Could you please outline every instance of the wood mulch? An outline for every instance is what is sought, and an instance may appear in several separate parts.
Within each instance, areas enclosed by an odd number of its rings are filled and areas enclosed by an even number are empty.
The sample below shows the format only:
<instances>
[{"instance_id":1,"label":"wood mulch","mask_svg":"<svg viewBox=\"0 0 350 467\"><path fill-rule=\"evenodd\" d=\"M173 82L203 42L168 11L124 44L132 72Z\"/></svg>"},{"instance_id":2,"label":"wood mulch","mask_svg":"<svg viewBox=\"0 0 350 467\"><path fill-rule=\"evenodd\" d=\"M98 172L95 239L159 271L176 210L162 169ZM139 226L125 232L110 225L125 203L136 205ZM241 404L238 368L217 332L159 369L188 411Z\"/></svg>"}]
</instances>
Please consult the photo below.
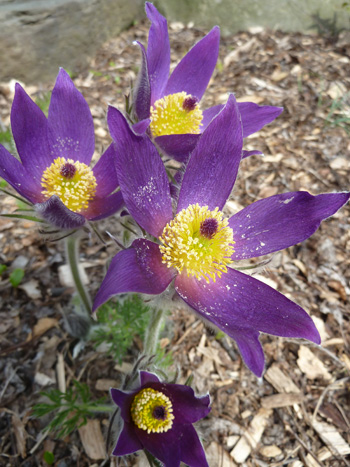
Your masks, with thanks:
<instances>
[{"instance_id":1,"label":"wood mulch","mask_svg":"<svg viewBox=\"0 0 350 467\"><path fill-rule=\"evenodd\" d=\"M211 391L212 410L208 418L198 423L211 467L250 466L294 467L350 466L350 206L346 207L324 223L309 240L276 254L257 276L299 304L310 313L322 336L322 347L306 342L262 335L267 367L260 381L244 367L234 344L227 339L218 341L196 316L180 308L171 314L163 341L165 351L172 351L182 382L192 373L196 390L200 393ZM231 213L261 198L288 191L307 190L314 194L348 190L350 177L350 144L348 135L350 115L350 51L347 33L334 38L266 31L257 29L222 38L218 64L202 107L226 102L228 92L234 92L239 100L284 107L284 112L276 121L246 140L245 149L260 149L266 156L252 156L242 162L238 179L228 208ZM108 416L97 417L86 426L63 439L42 433L47 420L37 420L31 417L31 408L39 399L40 391L52 387L69 388L73 379L88 382L95 397L108 396L108 386L119 384L123 376L123 368L87 344L75 359L72 354L76 341L67 334L60 310L67 306L72 291L64 273L64 252L61 244L45 241L31 222L0 218L0 262L12 269L19 267L25 270L24 280L18 289L12 288L5 276L0 281L0 466L28 466L47 465L42 458L45 451L53 452L56 466L110 465L104 458L103 438L107 435ZM91 62L90 70L77 74L74 81L91 106L97 135L96 157L109 143L106 121L107 104L123 107L124 94L136 76L140 50L131 43L136 39L146 43L149 24L140 23L104 45ZM116 245L111 241L104 247L95 236L86 236L82 244L81 259L85 266L92 295L96 292L106 270L106 261L116 253ZM173 22L170 27L173 64L177 62L205 32ZM8 126L14 83L0 83L0 116L2 125ZM34 98L52 88L53 83L43 84L25 87ZM17 207L12 198L1 194L1 212L11 212ZM141 457L128 459L124 465L145 465ZM117 222L109 221L102 225L113 233ZM126 363L132 363L134 357L131 352Z\"/></svg>"}]
</instances>

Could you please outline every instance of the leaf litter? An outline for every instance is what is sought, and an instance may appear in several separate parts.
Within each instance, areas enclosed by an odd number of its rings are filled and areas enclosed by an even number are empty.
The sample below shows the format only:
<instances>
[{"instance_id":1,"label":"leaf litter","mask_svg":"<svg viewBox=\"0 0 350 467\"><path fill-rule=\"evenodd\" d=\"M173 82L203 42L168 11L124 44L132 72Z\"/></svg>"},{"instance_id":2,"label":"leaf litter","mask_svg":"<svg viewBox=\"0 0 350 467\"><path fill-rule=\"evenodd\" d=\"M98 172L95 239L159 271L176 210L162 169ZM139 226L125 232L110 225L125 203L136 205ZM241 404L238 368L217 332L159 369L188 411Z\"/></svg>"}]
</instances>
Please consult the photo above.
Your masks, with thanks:
<instances>
[{"instance_id":1,"label":"leaf litter","mask_svg":"<svg viewBox=\"0 0 350 467\"><path fill-rule=\"evenodd\" d=\"M310 313L325 339L323 348L289 339L262 336L266 360L266 373L260 381L245 368L233 343L226 338L217 336L193 315L180 307L169 317L163 340L164 355L172 353L173 369L178 368L182 383L193 373L195 389L202 392L211 391L212 410L208 418L197 425L212 467L249 466L349 466L350 441L350 209L347 205L307 241L276 254L257 273ZM349 49L345 31L337 38L267 31L257 29L222 38L218 64L203 103L203 108L225 102L229 92L234 92L238 100L285 107L279 119L245 140L245 150L259 149L265 156L252 156L242 162L239 177L230 201L233 211L263 197L287 191L306 190L315 193L349 190L350 168L349 115L350 69ZM108 395L106 380L121 384L124 368L129 368L142 349L142 342L135 337L134 344L121 366L106 354L95 352L92 344L85 344L74 359L73 352L76 341L66 333L60 308L68 307L72 290L62 278L64 252L61 244L43 240L30 222L4 219L0 220L0 263L10 268L19 256L25 257L23 287L12 288L5 273L0 276L0 354L0 466L45 466L51 452L56 466L72 466L107 465L102 459L108 424L108 415L97 416L95 421L61 439L42 432L49 419L35 419L30 416L30 408L40 400L40 392L44 386L55 387L54 381L69 388L77 380L88 384L95 399ZM110 144L106 122L106 107L110 104L123 108L125 91L136 78L140 50L132 44L136 39L146 43L148 24L141 23L104 44L90 63L90 69L76 74L73 80L90 105L94 119L97 141L95 158ZM91 294L95 294L105 273L105 262L115 254L116 244L105 235L106 246L92 235L82 241L81 262L88 262ZM173 66L205 32L176 22L176 27L169 29ZM2 128L8 126L14 83L0 83L0 116ZM0 192L2 212L12 213L18 207L17 202ZM42 84L25 89L37 98L42 98L54 83ZM109 221L101 227L117 235L117 222ZM128 459L128 465L143 465L140 456Z\"/></svg>"}]
</instances>

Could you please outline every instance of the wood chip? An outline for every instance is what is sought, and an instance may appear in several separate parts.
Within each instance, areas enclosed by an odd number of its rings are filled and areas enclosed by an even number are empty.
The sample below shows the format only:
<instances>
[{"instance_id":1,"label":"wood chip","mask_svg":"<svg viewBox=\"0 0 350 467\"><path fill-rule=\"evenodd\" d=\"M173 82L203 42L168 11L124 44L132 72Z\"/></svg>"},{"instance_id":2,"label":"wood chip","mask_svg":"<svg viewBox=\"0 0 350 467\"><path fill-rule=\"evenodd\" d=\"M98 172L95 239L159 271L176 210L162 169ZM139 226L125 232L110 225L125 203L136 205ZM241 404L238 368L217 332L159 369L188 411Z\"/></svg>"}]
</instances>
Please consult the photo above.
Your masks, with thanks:
<instances>
[{"instance_id":1,"label":"wood chip","mask_svg":"<svg viewBox=\"0 0 350 467\"><path fill-rule=\"evenodd\" d=\"M16 444L17 450L21 457L24 458L26 457L26 445L27 433L25 429L25 427L22 421L18 416L17 414L13 414L12 417L12 423L14 430L16 440Z\"/></svg>"},{"instance_id":2,"label":"wood chip","mask_svg":"<svg viewBox=\"0 0 350 467\"><path fill-rule=\"evenodd\" d=\"M300 390L291 379L291 378L283 373L280 369L276 363L267 370L264 376L267 381L280 393L293 393L295 394L300 393Z\"/></svg>"},{"instance_id":3,"label":"wood chip","mask_svg":"<svg viewBox=\"0 0 350 467\"><path fill-rule=\"evenodd\" d=\"M306 375L308 379L315 379L320 378L328 381L332 380L332 377L325 366L322 361L318 359L316 355L306 346L300 346L298 353L299 359L298 357L297 363L302 372Z\"/></svg>"},{"instance_id":4,"label":"wood chip","mask_svg":"<svg viewBox=\"0 0 350 467\"><path fill-rule=\"evenodd\" d=\"M291 406L295 404L300 404L304 399L303 394L299 393L295 394L290 393L286 394L279 394L268 396L262 398L261 403L262 407L269 409Z\"/></svg>"},{"instance_id":5,"label":"wood chip","mask_svg":"<svg viewBox=\"0 0 350 467\"><path fill-rule=\"evenodd\" d=\"M315 316L311 316L311 318L313 321L320 335L322 344L323 346L325 341L330 337L326 329L324 321L320 318Z\"/></svg>"},{"instance_id":6,"label":"wood chip","mask_svg":"<svg viewBox=\"0 0 350 467\"><path fill-rule=\"evenodd\" d=\"M339 295L341 299L342 299L345 303L347 299L347 295L345 289L343 285L340 281L334 280L330 280L332 281L328 281L327 285L332 289L336 291Z\"/></svg>"},{"instance_id":7,"label":"wood chip","mask_svg":"<svg viewBox=\"0 0 350 467\"><path fill-rule=\"evenodd\" d=\"M69 265L61 265L58 269L59 278L60 284L64 287L70 288L75 287L75 286L73 278ZM79 272L80 276L83 284L86 285L89 283L89 279L81 262L78 264Z\"/></svg>"},{"instance_id":8,"label":"wood chip","mask_svg":"<svg viewBox=\"0 0 350 467\"><path fill-rule=\"evenodd\" d=\"M320 467L320 462L321 462L328 459L332 457L332 453L325 447L318 451L316 455L317 459L319 461L318 463L312 455L309 452L305 458L305 460L307 467Z\"/></svg>"},{"instance_id":9,"label":"wood chip","mask_svg":"<svg viewBox=\"0 0 350 467\"><path fill-rule=\"evenodd\" d=\"M311 424L320 437L335 455L340 455L345 456L350 454L350 446L335 428L335 427L325 422L320 422L316 420L310 422Z\"/></svg>"},{"instance_id":10,"label":"wood chip","mask_svg":"<svg viewBox=\"0 0 350 467\"><path fill-rule=\"evenodd\" d=\"M33 337L37 337L43 334L49 330L50 329L58 325L58 320L54 318L46 317L40 319L39 320L35 325L33 328Z\"/></svg>"},{"instance_id":11,"label":"wood chip","mask_svg":"<svg viewBox=\"0 0 350 467\"><path fill-rule=\"evenodd\" d=\"M56 383L56 379L52 378L49 376L43 373L39 372L37 372L34 377L34 382L39 385L42 386L46 386L51 385Z\"/></svg>"},{"instance_id":12,"label":"wood chip","mask_svg":"<svg viewBox=\"0 0 350 467\"><path fill-rule=\"evenodd\" d=\"M89 458L96 460L103 459L106 457L105 446L105 441L103 437L101 429L99 420L88 420L87 424L83 426L78 429L79 435L85 451Z\"/></svg>"},{"instance_id":13,"label":"wood chip","mask_svg":"<svg viewBox=\"0 0 350 467\"><path fill-rule=\"evenodd\" d=\"M39 288L38 289L39 283L37 280L33 279L29 281L19 285L20 290L24 290L28 297L33 299L33 300L41 298L41 292Z\"/></svg>"},{"instance_id":14,"label":"wood chip","mask_svg":"<svg viewBox=\"0 0 350 467\"><path fill-rule=\"evenodd\" d=\"M261 448L259 452L264 456L270 458L276 457L283 453L282 452L281 450L278 446L274 445L270 445L272 446L264 446Z\"/></svg>"},{"instance_id":15,"label":"wood chip","mask_svg":"<svg viewBox=\"0 0 350 467\"><path fill-rule=\"evenodd\" d=\"M96 382L95 389L101 391L109 391L110 388L118 388L120 384L121 383L116 380L110 379L98 379Z\"/></svg>"},{"instance_id":16,"label":"wood chip","mask_svg":"<svg viewBox=\"0 0 350 467\"><path fill-rule=\"evenodd\" d=\"M219 355L219 350L211 347L198 347L197 350L198 353L203 355L210 359L210 360L214 361L220 365L223 365L223 363Z\"/></svg>"},{"instance_id":17,"label":"wood chip","mask_svg":"<svg viewBox=\"0 0 350 467\"><path fill-rule=\"evenodd\" d=\"M58 359L56 367L58 386L59 390L64 393L66 392L66 381L65 376L64 359L62 354L58 354Z\"/></svg>"},{"instance_id":18,"label":"wood chip","mask_svg":"<svg viewBox=\"0 0 350 467\"><path fill-rule=\"evenodd\" d=\"M219 444L215 442L211 442L205 450L207 460L209 465L212 466L228 467L232 467L237 466L233 460L230 456L228 452Z\"/></svg>"},{"instance_id":19,"label":"wood chip","mask_svg":"<svg viewBox=\"0 0 350 467\"><path fill-rule=\"evenodd\" d=\"M272 415L273 411L269 409L261 408L252 420L248 428L230 453L230 454L237 463L243 463L249 456L252 450L255 450L269 421L269 417Z\"/></svg>"}]
</instances>

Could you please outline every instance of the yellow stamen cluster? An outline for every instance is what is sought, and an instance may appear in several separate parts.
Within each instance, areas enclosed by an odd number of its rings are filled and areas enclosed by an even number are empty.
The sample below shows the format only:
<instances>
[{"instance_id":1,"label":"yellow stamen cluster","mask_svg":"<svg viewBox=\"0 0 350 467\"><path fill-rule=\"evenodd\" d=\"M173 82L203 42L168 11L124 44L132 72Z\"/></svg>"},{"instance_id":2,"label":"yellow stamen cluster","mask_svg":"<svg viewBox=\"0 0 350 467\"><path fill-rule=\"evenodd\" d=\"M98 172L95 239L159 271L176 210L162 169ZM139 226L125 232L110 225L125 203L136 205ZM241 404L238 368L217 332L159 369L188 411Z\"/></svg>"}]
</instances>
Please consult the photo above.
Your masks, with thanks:
<instances>
[{"instance_id":1,"label":"yellow stamen cluster","mask_svg":"<svg viewBox=\"0 0 350 467\"><path fill-rule=\"evenodd\" d=\"M172 405L170 399L164 394L151 388L144 388L134 398L131 407L131 416L133 421L137 426L137 427L150 433L160 433L167 432L172 426L174 418ZM160 410L164 416L160 418L157 418L157 410Z\"/></svg>"},{"instance_id":2,"label":"yellow stamen cluster","mask_svg":"<svg viewBox=\"0 0 350 467\"><path fill-rule=\"evenodd\" d=\"M215 282L217 275L220 279L222 273L227 273L227 266L231 261L231 257L234 251L233 246L234 242L232 229L228 225L228 220L223 217L223 213L216 208L211 212L206 205L202 207L197 204L193 204L179 212L171 222L167 224L159 238L162 244L159 248L162 254L163 263L170 267L175 267L180 274L184 270L188 276L194 276L200 281L203 277L209 284L209 277ZM207 219L212 219L208 223L213 223L216 227L211 235L204 235L202 227Z\"/></svg>"},{"instance_id":3,"label":"yellow stamen cluster","mask_svg":"<svg viewBox=\"0 0 350 467\"><path fill-rule=\"evenodd\" d=\"M151 120L150 129L153 137L175 134L199 134L203 115L197 103L192 110L188 110L184 104L185 99L193 99L192 96L188 95L184 92L180 92L166 96L156 101L151 108Z\"/></svg>"},{"instance_id":4,"label":"yellow stamen cluster","mask_svg":"<svg viewBox=\"0 0 350 467\"><path fill-rule=\"evenodd\" d=\"M62 157L58 157L54 161L42 174L41 184L44 189L42 193L47 199L56 194L65 206L74 212L78 212L87 208L89 203L94 197L97 185L95 177L91 169L86 164L70 159L66 159Z\"/></svg>"}]
</instances>

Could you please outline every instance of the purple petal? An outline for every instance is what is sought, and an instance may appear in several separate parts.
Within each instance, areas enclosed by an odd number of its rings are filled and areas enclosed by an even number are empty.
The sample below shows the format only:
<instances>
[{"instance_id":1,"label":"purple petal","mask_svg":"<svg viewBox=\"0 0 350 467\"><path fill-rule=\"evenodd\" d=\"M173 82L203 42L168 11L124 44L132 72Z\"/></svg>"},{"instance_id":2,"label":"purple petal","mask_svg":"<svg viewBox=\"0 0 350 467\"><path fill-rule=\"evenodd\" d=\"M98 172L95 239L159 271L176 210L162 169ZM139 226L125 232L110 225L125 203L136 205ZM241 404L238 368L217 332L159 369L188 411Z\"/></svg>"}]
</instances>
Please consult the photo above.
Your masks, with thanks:
<instances>
[{"instance_id":1,"label":"purple petal","mask_svg":"<svg viewBox=\"0 0 350 467\"><path fill-rule=\"evenodd\" d=\"M94 151L95 144L93 119L88 105L81 93L75 87L68 74L61 68L58 75L55 86L52 93L48 116L49 138L53 159L60 157L69 158L89 165Z\"/></svg>"},{"instance_id":2,"label":"purple petal","mask_svg":"<svg viewBox=\"0 0 350 467\"><path fill-rule=\"evenodd\" d=\"M318 344L320 343L320 336L313 322L307 313L299 306L275 290L251 276L246 275L236 270L230 269L214 282L208 284L204 281L198 281L183 274L177 276L175 280L175 287L181 298L204 318L212 323L234 339L239 331L243 336L244 328L255 332L259 331L278 336L308 339ZM252 340L251 334L246 340ZM240 344L242 346L242 336Z\"/></svg>"},{"instance_id":3,"label":"purple petal","mask_svg":"<svg viewBox=\"0 0 350 467\"><path fill-rule=\"evenodd\" d=\"M11 111L11 127L18 152L23 164L29 175L33 180L33 185L40 186L41 178L44 170L51 165L53 159L50 153L47 136L47 118L41 110L30 98L17 82L15 89L15 95Z\"/></svg>"},{"instance_id":4,"label":"purple petal","mask_svg":"<svg viewBox=\"0 0 350 467\"><path fill-rule=\"evenodd\" d=\"M212 121L202 135L189 160L183 180L178 202L177 213L191 204L197 203L201 206L208 206L211 211L217 207L221 210L232 190L236 177L242 153L242 131L240 117L234 96L230 95L227 103L222 111Z\"/></svg>"},{"instance_id":5,"label":"purple petal","mask_svg":"<svg viewBox=\"0 0 350 467\"><path fill-rule=\"evenodd\" d=\"M209 33L196 44L193 47L178 64L172 73L165 88L164 95L172 94L184 91L188 94L196 97L200 100L204 94L216 65L219 50L220 32L219 27L215 26Z\"/></svg>"},{"instance_id":6,"label":"purple petal","mask_svg":"<svg viewBox=\"0 0 350 467\"><path fill-rule=\"evenodd\" d=\"M35 205L35 209L38 214L44 219L56 227L63 229L73 229L78 228L84 225L85 221L85 217L78 213L72 211L67 208L62 202L58 196L53 195L46 201Z\"/></svg>"},{"instance_id":7,"label":"purple petal","mask_svg":"<svg viewBox=\"0 0 350 467\"><path fill-rule=\"evenodd\" d=\"M209 467L208 463L206 459L205 452L195 429L192 425L184 427L182 440L181 441L181 461L188 465L192 467Z\"/></svg>"},{"instance_id":8,"label":"purple petal","mask_svg":"<svg viewBox=\"0 0 350 467\"><path fill-rule=\"evenodd\" d=\"M152 104L161 97L169 76L170 64L170 48L167 25L167 21L150 2L146 2L146 13L148 18L152 23L151 27L149 31L147 51L147 57L149 78L151 86L152 96L151 102Z\"/></svg>"},{"instance_id":9,"label":"purple petal","mask_svg":"<svg viewBox=\"0 0 350 467\"><path fill-rule=\"evenodd\" d=\"M124 406L129 396L129 394L118 389L112 388L111 387L110 392L112 399L116 405L118 405L120 408Z\"/></svg>"},{"instance_id":10,"label":"purple petal","mask_svg":"<svg viewBox=\"0 0 350 467\"><path fill-rule=\"evenodd\" d=\"M136 41L136 44L140 46L141 52L141 67L138 74L133 93L133 105L136 116L140 120L148 119L150 114L151 96L151 89L150 85L146 52L143 45Z\"/></svg>"},{"instance_id":11,"label":"purple petal","mask_svg":"<svg viewBox=\"0 0 350 467\"><path fill-rule=\"evenodd\" d=\"M249 151L243 150L242 159L249 157L253 155L263 155L263 153L262 152L257 150L253 150Z\"/></svg>"},{"instance_id":12,"label":"purple petal","mask_svg":"<svg viewBox=\"0 0 350 467\"><path fill-rule=\"evenodd\" d=\"M248 368L255 374L259 377L262 375L264 368L264 355L262 347L259 341L259 337L260 333L249 329L240 329L232 333L230 337L233 337L237 344L242 357Z\"/></svg>"},{"instance_id":13,"label":"purple petal","mask_svg":"<svg viewBox=\"0 0 350 467\"><path fill-rule=\"evenodd\" d=\"M202 133L216 115L223 109L225 105L224 104L220 104L209 108L203 111L203 117L201 129Z\"/></svg>"},{"instance_id":14,"label":"purple petal","mask_svg":"<svg viewBox=\"0 0 350 467\"><path fill-rule=\"evenodd\" d=\"M111 396L114 403L120 408L120 412L121 416L125 422L130 422L131 420L130 408L135 394L135 392L131 393L129 393L119 390L120 389L111 388L110 391Z\"/></svg>"},{"instance_id":15,"label":"purple petal","mask_svg":"<svg viewBox=\"0 0 350 467\"><path fill-rule=\"evenodd\" d=\"M119 211L123 207L124 203L122 193L119 191L108 196L104 198L94 198L89 204L88 208L82 213L88 220L95 221L103 219L112 215Z\"/></svg>"},{"instance_id":16,"label":"purple petal","mask_svg":"<svg viewBox=\"0 0 350 467\"><path fill-rule=\"evenodd\" d=\"M283 108L279 107L267 106L260 106L257 104L250 102L238 102L238 109L241 115L243 130L243 137L245 138L250 135L260 130L264 126L271 122L279 116L282 112Z\"/></svg>"},{"instance_id":17,"label":"purple petal","mask_svg":"<svg viewBox=\"0 0 350 467\"><path fill-rule=\"evenodd\" d=\"M145 134L150 124L151 120L148 118L144 120L142 120L138 122L132 126L132 131L137 135L141 135Z\"/></svg>"},{"instance_id":18,"label":"purple petal","mask_svg":"<svg viewBox=\"0 0 350 467\"><path fill-rule=\"evenodd\" d=\"M194 423L208 415L211 409L209 408L210 399L209 395L199 398L196 397L192 388L188 386L177 384L164 384L166 387L165 391L172 401L174 417L177 423ZM163 391L160 387L159 391Z\"/></svg>"},{"instance_id":19,"label":"purple petal","mask_svg":"<svg viewBox=\"0 0 350 467\"><path fill-rule=\"evenodd\" d=\"M174 271L166 267L162 262L162 257L158 245L145 239L139 239L134 241L131 248L119 252L113 259L106 275L96 296L93 307L93 312L100 306L113 296L121 293L134 292L156 295L161 293L168 287L174 276Z\"/></svg>"},{"instance_id":20,"label":"purple petal","mask_svg":"<svg viewBox=\"0 0 350 467\"><path fill-rule=\"evenodd\" d=\"M193 151L200 138L200 134L180 134L178 135L165 135L155 138L155 142L162 152L167 155L180 162L186 162L189 158L190 153Z\"/></svg>"},{"instance_id":21,"label":"purple petal","mask_svg":"<svg viewBox=\"0 0 350 467\"><path fill-rule=\"evenodd\" d=\"M140 371L140 385L141 387L149 383L159 383L160 381L158 377L154 374L146 371Z\"/></svg>"},{"instance_id":22,"label":"purple petal","mask_svg":"<svg viewBox=\"0 0 350 467\"><path fill-rule=\"evenodd\" d=\"M184 425L179 426L174 423L171 429L164 433L151 433L149 434L144 430L136 428L135 430L140 441L145 449L162 462L167 467L179 467L181 459L181 446L183 438L186 435L188 426Z\"/></svg>"},{"instance_id":23,"label":"purple petal","mask_svg":"<svg viewBox=\"0 0 350 467\"><path fill-rule=\"evenodd\" d=\"M133 423L124 422L124 425L122 430L117 441L117 443L112 453L113 456L122 456L133 453L144 448L138 437L137 437Z\"/></svg>"},{"instance_id":24,"label":"purple petal","mask_svg":"<svg viewBox=\"0 0 350 467\"><path fill-rule=\"evenodd\" d=\"M349 200L350 193L333 193L314 196L302 191L281 194L257 201L231 217L228 223L233 230L233 237L235 241L233 259L237 260L256 257L278 251L301 242L311 236L318 228L322 220L331 216Z\"/></svg>"},{"instance_id":25,"label":"purple petal","mask_svg":"<svg viewBox=\"0 0 350 467\"><path fill-rule=\"evenodd\" d=\"M34 203L42 201L41 188L38 184L18 160L14 157L0 144L0 176L5 180L22 196L31 202Z\"/></svg>"},{"instance_id":26,"label":"purple petal","mask_svg":"<svg viewBox=\"0 0 350 467\"><path fill-rule=\"evenodd\" d=\"M98 161L93 168L93 173L96 179L97 186L96 195L97 197L101 198L106 196L113 192L119 185L115 168L115 164L116 152L112 143L102 155Z\"/></svg>"},{"instance_id":27,"label":"purple petal","mask_svg":"<svg viewBox=\"0 0 350 467\"><path fill-rule=\"evenodd\" d=\"M117 150L116 166L118 179L126 206L130 213L141 227L157 238L162 232L165 225L172 217L172 210L169 183L163 163L157 151L147 136L138 136L133 133L124 117L117 109L110 107L108 111L108 123L111 135L115 142Z\"/></svg>"}]
</instances>

